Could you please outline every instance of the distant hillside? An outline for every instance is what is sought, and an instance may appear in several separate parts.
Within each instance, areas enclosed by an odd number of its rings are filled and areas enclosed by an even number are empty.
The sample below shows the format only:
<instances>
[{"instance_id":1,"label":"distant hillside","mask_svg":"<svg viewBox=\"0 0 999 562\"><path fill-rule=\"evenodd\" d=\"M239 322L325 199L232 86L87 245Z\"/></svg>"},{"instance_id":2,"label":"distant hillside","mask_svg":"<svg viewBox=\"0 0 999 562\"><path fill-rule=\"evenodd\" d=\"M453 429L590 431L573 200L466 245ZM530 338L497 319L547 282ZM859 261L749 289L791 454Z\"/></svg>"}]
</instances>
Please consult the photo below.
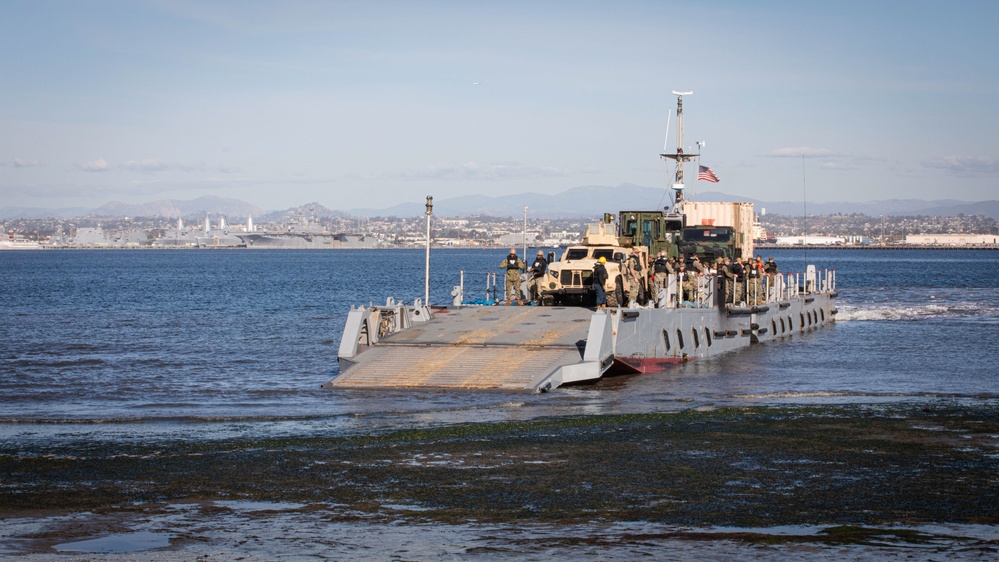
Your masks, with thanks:
<instances>
[{"instance_id":1,"label":"distant hillside","mask_svg":"<svg viewBox=\"0 0 999 562\"><path fill-rule=\"evenodd\" d=\"M628 209L640 210L661 208L672 204L671 194L664 188L622 184L617 186L579 186L551 195L532 193L500 196L472 195L434 200L434 214L439 217L461 217L481 215L499 217L521 217L526 204L530 218L596 218L605 213ZM0 219L65 219L85 216L122 217L184 217L210 215L224 215L232 219L252 215L255 222L291 222L303 218L323 218L387 216L410 217L422 216L425 211L425 200L406 202L384 208L363 208L347 210L332 210L316 202L267 213L255 205L243 201L211 196L190 200L162 200L139 204L112 202L93 210L77 208L70 209L0 208ZM808 202L804 210L801 201L766 201L718 192L696 192L688 189L688 199L700 201L743 201L753 203L757 211L774 215L799 216L806 210L809 215L860 214L871 216L939 216L980 215L999 220L999 201L966 202L948 199L930 201L911 199L897 199L866 202Z\"/></svg>"},{"instance_id":2,"label":"distant hillside","mask_svg":"<svg viewBox=\"0 0 999 562\"><path fill-rule=\"evenodd\" d=\"M528 206L529 216L547 218L599 217L604 213L628 209L652 209L661 208L672 203L671 197L664 188L645 187L632 184L624 184L617 186L580 186L552 195L529 193L494 197L475 195L435 200L434 207L435 215L446 217L484 215L503 217L522 217L524 204ZM986 201L974 203L954 200L902 200L895 199L869 202L807 202L806 211L810 215L849 214L859 213L871 216L955 216L959 214L978 215L999 219L999 201ZM803 202L773 202L716 192L690 192L687 197L691 200L707 201L751 202L759 213L764 208L767 214L798 216L803 213ZM351 209L348 213L355 216L421 216L425 210L425 202L409 202L382 209Z\"/></svg>"},{"instance_id":3,"label":"distant hillside","mask_svg":"<svg viewBox=\"0 0 999 562\"><path fill-rule=\"evenodd\" d=\"M8 207L4 208L0 208L0 220L13 219L68 219L83 216L90 213L91 209L78 207L53 209L41 208L19 207Z\"/></svg>"},{"instance_id":4,"label":"distant hillside","mask_svg":"<svg viewBox=\"0 0 999 562\"><path fill-rule=\"evenodd\" d=\"M938 200L934 201L893 199L859 203L853 202L835 202L807 203L807 214L814 215L851 214L859 213L871 216L956 216L962 213L972 215L982 215L992 218L999 218L999 201L986 201L974 203L954 200ZM757 210L765 207L767 214L792 215L802 215L804 205L800 202L762 202L756 203Z\"/></svg>"},{"instance_id":5,"label":"distant hillside","mask_svg":"<svg viewBox=\"0 0 999 562\"><path fill-rule=\"evenodd\" d=\"M129 216L136 217L142 216L147 217L159 216L172 218L204 213L233 217L258 216L262 214L263 210L256 206L242 201L213 196L205 196L196 199L187 201L177 200L161 200L138 204L129 204L116 201L110 202L90 212L94 216L119 217Z\"/></svg>"},{"instance_id":6,"label":"distant hillside","mask_svg":"<svg viewBox=\"0 0 999 562\"><path fill-rule=\"evenodd\" d=\"M640 209L660 208L671 203L665 189L645 187L632 184L622 184L616 187L604 186L580 186L552 195L533 193L491 197L482 195L471 195L434 201L434 215L445 217L484 215L502 217L517 217L523 215L524 205L528 206L529 217L537 218L599 217L605 212L616 212L625 208ZM411 216L422 215L425 211L425 202L404 203L383 209L360 208L348 211L350 215L367 217L378 216Z\"/></svg>"},{"instance_id":7,"label":"distant hillside","mask_svg":"<svg viewBox=\"0 0 999 562\"><path fill-rule=\"evenodd\" d=\"M310 220L314 217L317 219L328 218L341 218L346 217L345 213L341 211L332 210L318 203L315 202L294 207L281 211L274 211L259 215L254 215L254 220L259 223L268 222L273 222L284 223L295 222L302 218Z\"/></svg>"}]
</instances>

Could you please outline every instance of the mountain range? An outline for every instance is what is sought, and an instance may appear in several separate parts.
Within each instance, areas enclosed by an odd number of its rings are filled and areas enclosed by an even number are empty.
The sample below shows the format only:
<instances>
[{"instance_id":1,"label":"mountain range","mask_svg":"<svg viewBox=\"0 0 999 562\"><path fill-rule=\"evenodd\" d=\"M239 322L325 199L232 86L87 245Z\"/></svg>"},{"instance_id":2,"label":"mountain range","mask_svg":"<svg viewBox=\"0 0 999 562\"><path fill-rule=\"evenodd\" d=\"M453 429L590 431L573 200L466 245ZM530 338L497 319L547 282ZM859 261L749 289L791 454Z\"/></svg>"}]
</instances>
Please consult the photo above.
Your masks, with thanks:
<instances>
[{"instance_id":1,"label":"mountain range","mask_svg":"<svg viewBox=\"0 0 999 562\"><path fill-rule=\"evenodd\" d=\"M464 216L485 215L501 217L520 217L527 204L529 216L545 218L597 217L606 212L614 213L626 209L639 210L661 208L672 203L666 189L646 187L633 184L622 184L615 187L605 186L580 186L552 195L529 193L493 197L478 195L465 196L435 201L434 212L441 216ZM871 216L955 216L959 214L978 215L999 219L999 201L970 202L955 200L937 200L897 199L866 202L808 202L806 206L800 201L766 201L718 192L702 192L687 196L688 200L709 201L752 202L757 212L780 215L801 216L806 210L809 215L861 214ZM381 209L362 208L349 210L348 214L364 217L383 216L409 216L422 215L425 210L425 202L408 202Z\"/></svg>"},{"instance_id":2,"label":"mountain range","mask_svg":"<svg viewBox=\"0 0 999 562\"><path fill-rule=\"evenodd\" d=\"M526 204L530 218L591 218L625 209L639 210L661 208L673 203L666 189L622 184L617 186L580 186L552 195L533 193L499 196L471 195L442 199L434 201L434 215L441 217L479 216L522 217ZM250 215L259 221L280 220L296 216L344 216L365 217L388 216L410 217L424 215L425 201L406 202L383 208L360 208L338 211L313 203L278 211L265 211L254 205L243 201L212 196L207 196L192 200L159 200L141 204L111 202L95 209L71 208L66 209L0 208L0 219L21 218L33 219L48 218L64 219L83 216L130 217L146 216L181 217L206 214L221 215L234 219ZM805 213L809 215L860 214L871 216L937 216L980 215L999 220L999 200L971 202L948 199L930 201L914 199L895 199L865 202L833 202L765 201L717 192L703 192L687 198L702 201L743 201L753 203L758 213L799 216Z\"/></svg>"}]
</instances>

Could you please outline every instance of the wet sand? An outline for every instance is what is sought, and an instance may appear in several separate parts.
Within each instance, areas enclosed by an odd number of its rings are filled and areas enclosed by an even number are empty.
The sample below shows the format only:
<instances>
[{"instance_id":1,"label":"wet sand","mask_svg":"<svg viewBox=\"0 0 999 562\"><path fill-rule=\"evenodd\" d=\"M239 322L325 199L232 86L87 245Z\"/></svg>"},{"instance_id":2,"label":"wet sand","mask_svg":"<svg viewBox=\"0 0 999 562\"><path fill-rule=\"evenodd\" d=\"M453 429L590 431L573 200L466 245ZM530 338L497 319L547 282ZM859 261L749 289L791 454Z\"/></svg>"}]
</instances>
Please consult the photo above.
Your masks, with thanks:
<instances>
[{"instance_id":1,"label":"wet sand","mask_svg":"<svg viewBox=\"0 0 999 562\"><path fill-rule=\"evenodd\" d=\"M0 452L0 554L65 559L53 546L116 534L155 532L169 539L169 547L131 552L129 559L230 558L235 552L252 560L282 553L300 556L366 556L417 559L593 554L610 560L664 552L746 555L745 551L792 557L815 549L831 558L890 552L912 556L959 552L991 557L999 550L999 412L996 405L918 404L726 408L666 413L548 418L520 422L478 423L350 437L305 437L140 444L64 444L37 451L6 444Z\"/></svg>"}]
</instances>

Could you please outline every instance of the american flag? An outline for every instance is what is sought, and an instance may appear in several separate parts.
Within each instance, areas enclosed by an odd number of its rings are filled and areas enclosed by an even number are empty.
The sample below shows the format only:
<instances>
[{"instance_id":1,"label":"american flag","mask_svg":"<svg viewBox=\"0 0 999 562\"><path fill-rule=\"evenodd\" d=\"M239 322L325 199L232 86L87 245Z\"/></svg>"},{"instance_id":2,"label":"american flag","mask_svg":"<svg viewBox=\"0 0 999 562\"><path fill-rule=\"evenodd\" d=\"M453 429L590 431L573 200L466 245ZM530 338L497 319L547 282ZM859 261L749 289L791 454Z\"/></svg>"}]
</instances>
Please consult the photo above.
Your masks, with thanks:
<instances>
[{"instance_id":1,"label":"american flag","mask_svg":"<svg viewBox=\"0 0 999 562\"><path fill-rule=\"evenodd\" d=\"M708 167L699 165L698 180L705 180L711 182L716 183L720 181L718 176Z\"/></svg>"}]
</instances>

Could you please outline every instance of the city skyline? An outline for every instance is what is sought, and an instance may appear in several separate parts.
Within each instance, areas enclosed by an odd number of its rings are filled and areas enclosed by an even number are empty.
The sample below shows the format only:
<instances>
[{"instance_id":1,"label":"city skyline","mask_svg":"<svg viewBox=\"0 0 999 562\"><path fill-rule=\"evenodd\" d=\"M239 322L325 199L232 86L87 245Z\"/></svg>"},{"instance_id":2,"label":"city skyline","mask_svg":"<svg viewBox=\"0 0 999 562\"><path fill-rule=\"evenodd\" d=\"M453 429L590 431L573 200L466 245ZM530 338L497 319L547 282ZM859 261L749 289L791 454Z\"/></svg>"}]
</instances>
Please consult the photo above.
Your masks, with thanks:
<instances>
[{"instance_id":1,"label":"city skyline","mask_svg":"<svg viewBox=\"0 0 999 562\"><path fill-rule=\"evenodd\" d=\"M695 91L684 100L686 150L705 140L701 161L721 177L720 184L692 181L697 168L687 167L688 189L775 200L866 201L885 199L994 200L999 157L994 133L999 116L990 106L997 89L996 40L989 29L999 12L993 3L955 2L946 11L930 2L837 3L833 4L706 2L692 7L651 2L507 3L501 6L445 3L193 2L151 0L135 2L10 1L0 27L0 44L9 55L0 62L0 207L95 207L111 201L132 203L213 195L251 201L271 210L311 201L346 209L470 195L555 194L582 185L670 185L673 171L657 154L675 148L675 89Z\"/></svg>"}]
</instances>

